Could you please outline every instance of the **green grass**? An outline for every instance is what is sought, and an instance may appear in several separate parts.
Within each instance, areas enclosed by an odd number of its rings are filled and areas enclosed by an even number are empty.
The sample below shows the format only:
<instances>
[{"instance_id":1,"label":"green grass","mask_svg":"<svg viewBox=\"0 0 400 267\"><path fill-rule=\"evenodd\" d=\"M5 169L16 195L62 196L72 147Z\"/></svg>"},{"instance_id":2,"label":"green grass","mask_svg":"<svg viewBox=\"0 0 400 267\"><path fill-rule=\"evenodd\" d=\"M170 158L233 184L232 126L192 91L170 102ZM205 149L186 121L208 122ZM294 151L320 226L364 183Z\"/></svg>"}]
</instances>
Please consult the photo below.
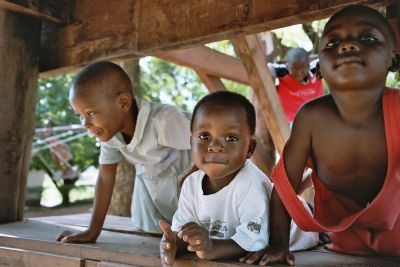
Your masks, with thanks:
<instances>
[{"instance_id":1,"label":"green grass","mask_svg":"<svg viewBox=\"0 0 400 267\"><path fill-rule=\"evenodd\" d=\"M42 190L40 205L46 207L51 207L60 206L62 203L62 196L61 194L50 178L46 174L43 184L43 192ZM94 197L94 193L95 185L72 185L69 194L69 200L70 204L74 204L84 202L91 202ZM61 184L61 189L62 187L66 188L68 186L62 186Z\"/></svg>"}]
</instances>

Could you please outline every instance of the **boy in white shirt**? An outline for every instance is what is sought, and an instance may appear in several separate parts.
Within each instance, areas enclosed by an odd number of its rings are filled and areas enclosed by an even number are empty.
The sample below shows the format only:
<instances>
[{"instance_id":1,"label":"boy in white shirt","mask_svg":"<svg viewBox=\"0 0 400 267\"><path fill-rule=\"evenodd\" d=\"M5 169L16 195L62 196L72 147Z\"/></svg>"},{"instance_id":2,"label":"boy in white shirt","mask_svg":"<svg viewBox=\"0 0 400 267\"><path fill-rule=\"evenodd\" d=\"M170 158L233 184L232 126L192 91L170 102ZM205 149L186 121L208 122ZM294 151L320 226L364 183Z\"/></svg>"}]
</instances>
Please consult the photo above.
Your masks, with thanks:
<instances>
[{"instance_id":1,"label":"boy in white shirt","mask_svg":"<svg viewBox=\"0 0 400 267\"><path fill-rule=\"evenodd\" d=\"M97 139L101 141L100 164L95 196L93 212L89 228L85 231L76 234L66 231L57 236L57 240L63 242L95 242L101 231L110 202L116 175L117 166L122 157L135 164L136 174L131 210L132 219L136 226L143 231L161 233L157 223L160 219L171 221L173 215L177 208L180 186L180 180L190 172L194 165L190 154L190 121L187 115L177 108L169 105L157 103L151 103L143 99L133 99L131 81L122 68L112 62L96 62L85 67L77 76L71 88L69 97L71 105L74 111L80 118L82 126L92 133Z\"/></svg>"},{"instance_id":2,"label":"boy in white shirt","mask_svg":"<svg viewBox=\"0 0 400 267\"><path fill-rule=\"evenodd\" d=\"M208 259L239 257L248 251L257 251L266 247L268 243L269 229L269 202L272 190L272 185L268 177L249 160L256 146L256 141L253 136L255 131L255 111L253 106L243 95L225 91L210 94L204 97L195 107L191 123L192 134L191 139L192 155L195 163L199 170L188 177L184 183L179 200L178 209L174 215L171 227L166 221L160 221L160 226L164 234L160 244L160 254L163 264L173 264L177 251L194 251L199 258ZM293 224L292 231L293 241L292 250L306 249L318 244L318 233L303 233L297 226Z\"/></svg>"}]
</instances>

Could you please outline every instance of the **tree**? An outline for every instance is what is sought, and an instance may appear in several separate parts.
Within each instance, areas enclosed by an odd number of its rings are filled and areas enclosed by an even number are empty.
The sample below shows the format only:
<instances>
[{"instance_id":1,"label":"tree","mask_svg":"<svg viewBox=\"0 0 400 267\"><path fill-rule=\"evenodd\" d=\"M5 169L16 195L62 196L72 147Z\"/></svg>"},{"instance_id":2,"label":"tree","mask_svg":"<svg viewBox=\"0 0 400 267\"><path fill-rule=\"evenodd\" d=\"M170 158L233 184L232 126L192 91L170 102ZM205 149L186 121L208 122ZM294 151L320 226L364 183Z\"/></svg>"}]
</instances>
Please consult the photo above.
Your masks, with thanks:
<instances>
[{"instance_id":1,"label":"tree","mask_svg":"<svg viewBox=\"0 0 400 267\"><path fill-rule=\"evenodd\" d=\"M54 126L60 126L76 124L80 124L79 117L76 116L69 104L68 96L70 86L76 73L71 73L73 74L61 75L46 79L39 79L38 86L38 97L35 114L35 122L36 128L41 128L45 126L47 121L51 121ZM98 150L95 139L89 136L83 136L81 139L72 141L68 143L71 149L73 156L71 163L76 166L81 170L85 169L89 166L98 166ZM32 169L38 169L43 168L43 164L38 157L34 157L31 162L30 167ZM55 167L51 160L49 150L46 150L41 154L54 169Z\"/></svg>"}]
</instances>

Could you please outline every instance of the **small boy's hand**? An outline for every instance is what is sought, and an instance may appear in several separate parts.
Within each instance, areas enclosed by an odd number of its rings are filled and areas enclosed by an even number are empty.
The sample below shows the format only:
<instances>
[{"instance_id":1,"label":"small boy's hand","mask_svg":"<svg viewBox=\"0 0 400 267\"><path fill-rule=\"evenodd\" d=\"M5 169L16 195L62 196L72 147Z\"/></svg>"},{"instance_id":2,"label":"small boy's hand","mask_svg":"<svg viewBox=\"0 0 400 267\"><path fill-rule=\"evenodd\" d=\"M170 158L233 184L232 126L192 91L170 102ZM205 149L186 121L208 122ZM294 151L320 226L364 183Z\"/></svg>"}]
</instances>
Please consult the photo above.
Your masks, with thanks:
<instances>
[{"instance_id":1,"label":"small boy's hand","mask_svg":"<svg viewBox=\"0 0 400 267\"><path fill-rule=\"evenodd\" d=\"M159 225L163 233L163 236L160 242L160 257L162 261L162 265L165 266L172 265L174 262L177 249L175 233L171 230L171 228L170 224L163 220L159 220Z\"/></svg>"},{"instance_id":2,"label":"small boy's hand","mask_svg":"<svg viewBox=\"0 0 400 267\"><path fill-rule=\"evenodd\" d=\"M88 230L75 234L73 232L69 231L63 231L55 240L63 243L77 242L78 243L95 243L97 239L98 235L96 235L92 234L89 230Z\"/></svg>"},{"instance_id":3,"label":"small boy's hand","mask_svg":"<svg viewBox=\"0 0 400 267\"><path fill-rule=\"evenodd\" d=\"M245 256L239 259L240 262L248 264L256 264L258 261L260 266L265 266L269 263L273 263L274 262L286 264L292 266L294 265L295 258L294 256L289 250L275 247L269 247L264 250L259 251L246 254Z\"/></svg>"},{"instance_id":4,"label":"small boy's hand","mask_svg":"<svg viewBox=\"0 0 400 267\"><path fill-rule=\"evenodd\" d=\"M189 252L190 251L194 251L198 252L205 251L211 251L212 249L212 244L208 231L201 226L196 223L192 222L186 224L181 227L179 232L178 233L178 237L189 244L187 248ZM197 254L200 258L202 256L197 253Z\"/></svg>"}]
</instances>

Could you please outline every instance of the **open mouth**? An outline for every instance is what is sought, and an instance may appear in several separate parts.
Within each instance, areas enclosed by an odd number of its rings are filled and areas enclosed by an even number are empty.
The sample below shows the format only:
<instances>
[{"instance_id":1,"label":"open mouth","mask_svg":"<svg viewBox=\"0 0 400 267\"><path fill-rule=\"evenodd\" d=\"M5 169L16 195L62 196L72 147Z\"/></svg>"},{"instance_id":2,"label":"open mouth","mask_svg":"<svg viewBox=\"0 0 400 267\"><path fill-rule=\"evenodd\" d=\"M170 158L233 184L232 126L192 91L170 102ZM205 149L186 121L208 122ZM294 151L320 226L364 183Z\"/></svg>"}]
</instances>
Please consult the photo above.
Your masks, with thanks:
<instances>
[{"instance_id":1,"label":"open mouth","mask_svg":"<svg viewBox=\"0 0 400 267\"><path fill-rule=\"evenodd\" d=\"M101 135L102 131L101 130L97 130L92 132L93 136L97 138Z\"/></svg>"}]
</instances>

